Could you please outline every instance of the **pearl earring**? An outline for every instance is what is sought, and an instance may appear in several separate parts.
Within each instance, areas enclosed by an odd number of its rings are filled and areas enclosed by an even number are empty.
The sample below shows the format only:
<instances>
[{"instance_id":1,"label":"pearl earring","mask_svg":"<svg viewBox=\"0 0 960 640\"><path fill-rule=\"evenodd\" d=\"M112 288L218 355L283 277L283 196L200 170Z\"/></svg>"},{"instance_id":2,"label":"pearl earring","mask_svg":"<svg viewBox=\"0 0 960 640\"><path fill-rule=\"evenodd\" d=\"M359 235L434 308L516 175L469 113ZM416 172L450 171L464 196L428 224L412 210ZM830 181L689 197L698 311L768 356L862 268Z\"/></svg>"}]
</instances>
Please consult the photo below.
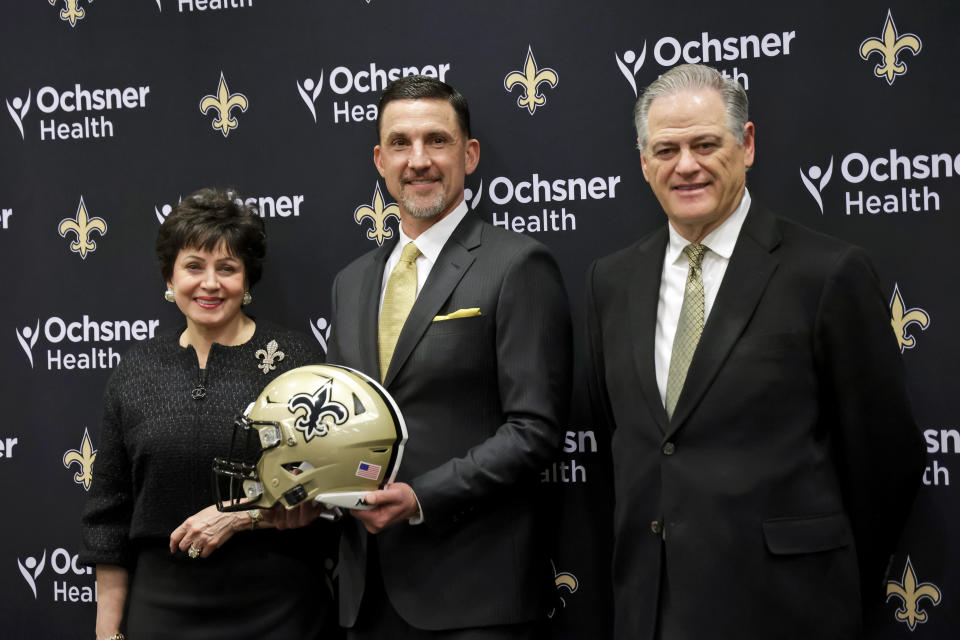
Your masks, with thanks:
<instances>
[{"instance_id":1,"label":"pearl earring","mask_svg":"<svg viewBox=\"0 0 960 640\"><path fill-rule=\"evenodd\" d=\"M172 303L175 302L175 295L173 289L168 287L164 293L164 299L168 302Z\"/></svg>"}]
</instances>

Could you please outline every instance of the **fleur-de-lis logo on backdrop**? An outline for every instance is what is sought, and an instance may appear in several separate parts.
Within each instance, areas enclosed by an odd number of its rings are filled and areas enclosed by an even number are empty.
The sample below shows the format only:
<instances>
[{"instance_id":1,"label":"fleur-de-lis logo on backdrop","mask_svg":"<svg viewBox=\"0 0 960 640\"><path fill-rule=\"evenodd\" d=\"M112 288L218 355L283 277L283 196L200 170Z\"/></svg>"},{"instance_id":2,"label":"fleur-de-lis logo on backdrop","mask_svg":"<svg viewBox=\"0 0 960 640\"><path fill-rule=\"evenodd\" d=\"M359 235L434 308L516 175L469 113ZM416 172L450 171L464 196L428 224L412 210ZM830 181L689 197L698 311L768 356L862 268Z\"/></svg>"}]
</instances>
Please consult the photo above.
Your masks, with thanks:
<instances>
[{"instance_id":1,"label":"fleur-de-lis logo on backdrop","mask_svg":"<svg viewBox=\"0 0 960 640\"><path fill-rule=\"evenodd\" d=\"M216 95L207 95L200 101L200 111L205 114L212 109L216 111L218 115L212 122L212 129L220 130L224 137L227 137L231 130L238 127L238 120L231 115L232 108L239 108L241 112L246 112L249 103L245 95L238 93L231 93L225 80L222 70Z\"/></svg>"},{"instance_id":2,"label":"fleur-de-lis logo on backdrop","mask_svg":"<svg viewBox=\"0 0 960 640\"><path fill-rule=\"evenodd\" d=\"M915 55L919 53L922 44L919 38L913 34L898 35L890 10L888 8L882 39L874 38L867 38L860 45L859 52L862 59L866 61L871 54L878 53L882 59L882 63L877 65L874 70L874 76L879 77L886 77L887 83L891 86L897 76L906 74L907 70L906 64L899 61L899 56L901 52L908 50Z\"/></svg>"},{"instance_id":3,"label":"fleur-de-lis logo on backdrop","mask_svg":"<svg viewBox=\"0 0 960 640\"><path fill-rule=\"evenodd\" d=\"M886 590L887 602L892 597L898 598L902 601L902 605L895 613L895 619L905 623L912 632L918 623L925 623L928 619L927 612L919 608L920 601L926 597L934 606L938 605L941 599L940 589L934 583L925 583L917 584L917 578L908 555L901 582L893 580L888 581Z\"/></svg>"},{"instance_id":4,"label":"fleur-de-lis logo on backdrop","mask_svg":"<svg viewBox=\"0 0 960 640\"><path fill-rule=\"evenodd\" d=\"M332 391L333 379L326 379L314 394L300 393L292 396L288 402L288 410L295 414L302 408L306 413L297 416L294 426L304 433L305 440L309 441L315 436L326 436L330 428L325 418L332 419L334 424L338 425L344 423L348 417L348 412L344 404L329 399Z\"/></svg>"},{"instance_id":5,"label":"fleur-de-lis logo on backdrop","mask_svg":"<svg viewBox=\"0 0 960 640\"><path fill-rule=\"evenodd\" d=\"M926 330L930 322L929 314L925 310L917 308L907 310L896 282L890 304L891 316L891 324L902 353L907 349L913 349L916 345L916 338L907 332L908 328L912 323L918 325L921 330Z\"/></svg>"},{"instance_id":6,"label":"fleur-de-lis logo on backdrop","mask_svg":"<svg viewBox=\"0 0 960 640\"><path fill-rule=\"evenodd\" d=\"M569 572L558 572L554 565L555 579L555 584L560 602L561 608L566 608L566 601L564 594L570 595L577 592L579 585L577 577L573 574ZM556 607L548 615L549 618L553 618L556 613Z\"/></svg>"},{"instance_id":7,"label":"fleur-de-lis logo on backdrop","mask_svg":"<svg viewBox=\"0 0 960 640\"><path fill-rule=\"evenodd\" d=\"M504 78L504 86L508 93L512 92L512 88L517 85L522 86L523 92L517 101L518 108L526 108L532 116L537 108L544 105L547 97L538 92L539 85L546 83L553 89L558 83L558 74L551 68L538 69L532 50L532 47L528 45L528 50L523 71L512 71Z\"/></svg>"},{"instance_id":8,"label":"fleur-de-lis logo on backdrop","mask_svg":"<svg viewBox=\"0 0 960 640\"><path fill-rule=\"evenodd\" d=\"M84 9L78 6L79 4L79 0L64 0L66 8L60 11L60 19L64 21L68 21L72 27L75 27L77 21L82 20L86 15ZM51 6L55 6L59 0L48 0ZM94 0L87 0L88 3Z\"/></svg>"},{"instance_id":9,"label":"fleur-de-lis logo on backdrop","mask_svg":"<svg viewBox=\"0 0 960 640\"><path fill-rule=\"evenodd\" d=\"M354 216L356 223L362 225L365 218L370 218L373 223L373 227L367 230L366 239L374 240L380 245L387 239L393 238L394 230L385 224L391 216L399 222L399 206L395 203L385 204L377 181L372 203L360 205L355 209Z\"/></svg>"},{"instance_id":10,"label":"fleur-de-lis logo on backdrop","mask_svg":"<svg viewBox=\"0 0 960 640\"><path fill-rule=\"evenodd\" d=\"M97 217L89 218L82 195L75 218L66 218L60 221L58 230L61 237L65 237L69 233L75 234L77 240L70 243L69 247L72 252L78 253L83 260L88 253L94 252L98 245L92 240L90 234L95 230L103 237L107 231L107 225L104 219Z\"/></svg>"},{"instance_id":11,"label":"fleur-de-lis logo on backdrop","mask_svg":"<svg viewBox=\"0 0 960 640\"><path fill-rule=\"evenodd\" d=\"M266 375L269 371L277 369L275 362L281 362L285 357L284 352L278 350L278 344L275 340L271 340L266 346L266 350L260 349L255 352L255 357L259 360L263 360L258 366Z\"/></svg>"},{"instance_id":12,"label":"fleur-de-lis logo on backdrop","mask_svg":"<svg viewBox=\"0 0 960 640\"><path fill-rule=\"evenodd\" d=\"M69 470L72 465L77 464L79 465L80 470L74 474L74 482L83 486L88 491L93 478L92 469L97 453L92 447L91 441L87 430L85 427L80 450L72 449L67 451L63 457L63 466Z\"/></svg>"}]
</instances>

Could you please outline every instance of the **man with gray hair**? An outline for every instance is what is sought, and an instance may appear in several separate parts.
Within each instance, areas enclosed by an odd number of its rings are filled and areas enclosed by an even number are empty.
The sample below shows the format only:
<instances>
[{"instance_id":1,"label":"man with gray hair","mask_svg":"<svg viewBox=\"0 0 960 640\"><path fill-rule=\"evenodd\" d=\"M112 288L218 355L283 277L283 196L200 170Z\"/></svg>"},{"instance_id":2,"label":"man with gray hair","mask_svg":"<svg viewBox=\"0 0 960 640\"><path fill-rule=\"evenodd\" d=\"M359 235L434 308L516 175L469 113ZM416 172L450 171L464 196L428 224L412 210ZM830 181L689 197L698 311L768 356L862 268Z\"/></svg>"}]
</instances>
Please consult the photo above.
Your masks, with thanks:
<instances>
[{"instance_id":1,"label":"man with gray hair","mask_svg":"<svg viewBox=\"0 0 960 640\"><path fill-rule=\"evenodd\" d=\"M744 638L850 639L862 635L864 608L883 603L884 576L924 468L923 448L906 393L903 370L884 297L871 263L861 249L776 217L752 199L746 187L746 170L755 160L755 125L748 120L747 95L738 83L703 65L684 65L668 71L643 92L635 111L642 170L669 222L631 246L593 263L587 277L588 382L595 418L611 429L615 492L613 576L616 638L721 639Z\"/></svg>"}]
</instances>

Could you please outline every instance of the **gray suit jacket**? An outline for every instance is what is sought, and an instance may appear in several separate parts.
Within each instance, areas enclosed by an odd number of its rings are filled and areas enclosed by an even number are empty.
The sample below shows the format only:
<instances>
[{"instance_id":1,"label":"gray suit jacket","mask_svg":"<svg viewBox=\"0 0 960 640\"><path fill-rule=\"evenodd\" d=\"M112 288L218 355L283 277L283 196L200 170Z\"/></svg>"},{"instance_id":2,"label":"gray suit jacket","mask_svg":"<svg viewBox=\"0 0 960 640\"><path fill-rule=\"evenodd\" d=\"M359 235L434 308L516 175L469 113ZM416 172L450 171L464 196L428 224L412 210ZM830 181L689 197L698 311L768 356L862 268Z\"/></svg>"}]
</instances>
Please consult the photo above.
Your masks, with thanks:
<instances>
[{"instance_id":1,"label":"gray suit jacket","mask_svg":"<svg viewBox=\"0 0 960 640\"><path fill-rule=\"evenodd\" d=\"M397 479L413 486L427 520L419 525L400 524L377 535L384 585L394 607L409 624L422 629L446 629L516 623L535 619L545 612L553 578L537 514L538 473L558 454L570 392L571 336L568 302L556 263L544 246L526 236L494 228L471 212L463 219L445 245L403 327L384 385L399 404L410 434ZM333 287L333 332L327 359L378 376L377 333L378 304L384 265L396 239L354 261L337 275ZM354 625L364 590L368 533L350 518L342 535L340 568L341 624ZM479 316L436 321L434 317L469 308L480 308Z\"/></svg>"},{"instance_id":2,"label":"gray suit jacket","mask_svg":"<svg viewBox=\"0 0 960 640\"><path fill-rule=\"evenodd\" d=\"M587 317L593 403L597 418L611 427L616 498L614 559L615 637L633 640L652 637L659 624L661 637L677 640L711 638L850 639L860 636L861 604L883 604L883 574L920 481L924 454L905 389L904 374L885 301L863 250L775 217L754 202L745 221L671 420L667 418L655 380L654 340L660 282L667 237L666 227L591 266L587 282Z\"/></svg>"}]
</instances>

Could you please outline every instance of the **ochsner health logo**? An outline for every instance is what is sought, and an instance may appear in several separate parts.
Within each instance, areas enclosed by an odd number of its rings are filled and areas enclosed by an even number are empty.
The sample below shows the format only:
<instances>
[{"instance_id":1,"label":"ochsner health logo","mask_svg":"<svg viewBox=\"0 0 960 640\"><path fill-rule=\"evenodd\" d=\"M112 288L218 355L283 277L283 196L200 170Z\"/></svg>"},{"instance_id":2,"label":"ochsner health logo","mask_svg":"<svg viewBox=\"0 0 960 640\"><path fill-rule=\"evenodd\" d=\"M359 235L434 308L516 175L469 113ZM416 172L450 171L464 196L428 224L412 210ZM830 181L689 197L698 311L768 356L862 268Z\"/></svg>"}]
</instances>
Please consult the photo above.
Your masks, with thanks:
<instances>
[{"instance_id":1,"label":"ochsner health logo","mask_svg":"<svg viewBox=\"0 0 960 640\"><path fill-rule=\"evenodd\" d=\"M297 79L295 83L299 95L315 123L319 122L322 118L319 101L325 86L334 96L353 97L354 103L347 99L339 101L334 97L331 108L333 124L344 124L376 121L378 113L376 98L383 89L393 81L409 75L423 75L445 81L452 63L425 64L420 66L383 67L372 61L369 65L356 67L338 66L334 67L327 73L322 69L302 80ZM367 102L366 94L376 94L372 102ZM358 99L365 102L357 103Z\"/></svg>"},{"instance_id":2,"label":"ochsner health logo","mask_svg":"<svg viewBox=\"0 0 960 640\"><path fill-rule=\"evenodd\" d=\"M18 96L13 98L12 104L10 100L5 101L9 113L20 133L21 138L25 140L25 134L23 125L23 121L30 109L31 93L29 89L25 100Z\"/></svg>"},{"instance_id":3,"label":"ochsner health logo","mask_svg":"<svg viewBox=\"0 0 960 640\"><path fill-rule=\"evenodd\" d=\"M95 602L97 595L96 583L89 583L93 576L92 567L80 565L79 556L61 547L53 550L48 557L45 548L39 558L32 556L17 560L19 571L36 600L40 595L40 578L47 566L53 571L52 598L53 602Z\"/></svg>"},{"instance_id":4,"label":"ochsner health logo","mask_svg":"<svg viewBox=\"0 0 960 640\"><path fill-rule=\"evenodd\" d=\"M822 216L824 209L822 195L823 190L829 183L832 176L833 168L833 157L831 156L827 167L825 171L816 165L812 165L806 172L801 168L800 172L801 178L805 187L818 204Z\"/></svg>"},{"instance_id":5,"label":"ochsner health logo","mask_svg":"<svg viewBox=\"0 0 960 640\"><path fill-rule=\"evenodd\" d=\"M894 148L869 153L851 152L837 156L836 169L834 174L834 155L830 155L825 169L815 164L806 169L800 168L800 178L805 188L816 202L822 215L829 208L838 209L836 204L828 206L825 192L832 179L843 189L843 209L846 215L936 213L944 210L940 192L933 189L941 180L960 178L960 153L937 150L933 152L910 154Z\"/></svg>"},{"instance_id":6,"label":"ochsner health logo","mask_svg":"<svg viewBox=\"0 0 960 640\"><path fill-rule=\"evenodd\" d=\"M698 38L685 41L670 35L659 37L652 47L653 59L664 69L681 63L702 63L717 67L724 77L736 79L749 91L749 77L735 65L732 69L722 68L723 63L789 55L792 41L796 38L796 30L769 33L726 36L703 31ZM638 92L636 77L646 58L648 41L644 40L639 55L635 53L635 48L625 50L623 54L613 53L620 71L637 96Z\"/></svg>"},{"instance_id":7,"label":"ochsner health logo","mask_svg":"<svg viewBox=\"0 0 960 640\"><path fill-rule=\"evenodd\" d=\"M19 570L25 580L33 593L35 600L37 596L36 580L42 572L45 566L46 560L46 553L45 549L39 560L33 556L29 556L24 560L17 560Z\"/></svg>"},{"instance_id":8,"label":"ochsner health logo","mask_svg":"<svg viewBox=\"0 0 960 640\"><path fill-rule=\"evenodd\" d=\"M40 113L51 117L45 119L41 116L39 123L40 141L84 140L115 137L114 121L101 112L146 109L150 85L88 89L77 82L71 87L62 89L52 86L44 86L35 92L28 88L25 97L18 95L5 101L9 115L25 141L26 137L26 119L33 103Z\"/></svg>"},{"instance_id":9,"label":"ochsner health logo","mask_svg":"<svg viewBox=\"0 0 960 640\"><path fill-rule=\"evenodd\" d=\"M46 370L101 369L111 369L120 363L120 352L112 347L121 345L115 343L145 340L154 336L159 323L159 319L115 320L96 321L84 314L81 319L73 321L56 316L49 317L43 322L38 318L34 324L16 329L17 339L32 369L42 368L44 360L35 361L35 352L44 353L43 348L36 345L42 335L47 345L45 351Z\"/></svg>"}]
</instances>

